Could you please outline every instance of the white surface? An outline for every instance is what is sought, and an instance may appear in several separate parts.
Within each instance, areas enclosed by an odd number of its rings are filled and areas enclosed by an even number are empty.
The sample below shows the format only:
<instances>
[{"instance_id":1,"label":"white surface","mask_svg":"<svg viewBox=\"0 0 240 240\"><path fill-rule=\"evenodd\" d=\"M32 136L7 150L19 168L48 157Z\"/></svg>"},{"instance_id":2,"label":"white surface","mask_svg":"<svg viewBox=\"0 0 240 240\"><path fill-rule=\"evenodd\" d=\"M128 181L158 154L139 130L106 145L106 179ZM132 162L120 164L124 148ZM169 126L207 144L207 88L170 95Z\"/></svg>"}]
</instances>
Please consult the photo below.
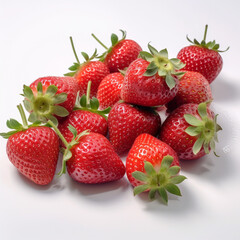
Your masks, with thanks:
<instances>
[{"instance_id":1,"label":"white surface","mask_svg":"<svg viewBox=\"0 0 240 240\"><path fill-rule=\"evenodd\" d=\"M42 187L34 185L21 176L8 160L5 152L6 140L0 139L0 240L77 239L144 239L152 237L159 239L232 239L240 239L239 205L240 199L240 191L239 122L240 118L239 107L240 102L239 63L239 16L240 2L235 0L223 1L115 1L37 1L0 1L0 80L0 133L7 130L5 123L10 117L20 119L16 106L23 99L20 95L23 84L29 84L39 77L49 75L63 75L74 60L69 41L69 35L73 36L78 52L85 51L91 54L97 45L100 53L103 49L89 36L93 32L108 45L110 44L110 34L121 29L127 30L129 38L136 40L145 49L149 41L158 49L168 47L170 57L174 57L182 47L187 45L186 34L201 40L205 24L209 24L208 40L216 39L223 49L230 45L230 51L223 53L224 67L219 77L212 85L214 99L213 108L219 115L219 121L224 130L219 135L220 142L217 146L217 152L222 156L217 159L212 154L199 160L182 163L183 173L189 178L180 186L183 197L170 197L168 207L158 201L149 202L146 196L133 197L132 190L126 178L118 182L96 186L89 186L75 183L66 175L60 179L56 178L50 186Z\"/></svg>"}]
</instances>

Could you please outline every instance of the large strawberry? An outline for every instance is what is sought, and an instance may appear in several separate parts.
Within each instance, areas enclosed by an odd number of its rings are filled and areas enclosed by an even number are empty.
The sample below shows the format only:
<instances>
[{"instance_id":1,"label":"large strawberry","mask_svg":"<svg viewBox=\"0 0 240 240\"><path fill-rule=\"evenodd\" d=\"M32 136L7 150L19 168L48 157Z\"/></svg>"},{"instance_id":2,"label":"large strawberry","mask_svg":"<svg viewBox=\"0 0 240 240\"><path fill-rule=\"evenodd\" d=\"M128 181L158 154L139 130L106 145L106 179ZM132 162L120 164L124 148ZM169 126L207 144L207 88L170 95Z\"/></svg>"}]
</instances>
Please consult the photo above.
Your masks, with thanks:
<instances>
[{"instance_id":1,"label":"large strawberry","mask_svg":"<svg viewBox=\"0 0 240 240\"><path fill-rule=\"evenodd\" d=\"M123 73L115 72L117 73L112 73L106 76L101 82L98 88L97 97L100 103L100 109L105 109L103 108L111 107L117 102L121 99L120 96L120 94L124 77L122 74Z\"/></svg>"},{"instance_id":2,"label":"large strawberry","mask_svg":"<svg viewBox=\"0 0 240 240\"><path fill-rule=\"evenodd\" d=\"M92 81L88 82L88 87L86 95L84 95L80 98L77 99L74 109L66 119L60 123L58 127L60 131L63 135L65 139L69 142L72 140L73 136L72 132L68 129L68 126L71 125L76 129L78 134L79 134L85 130L88 130L92 132L99 133L105 136L107 135L107 129L108 127L106 114L108 114L110 110L110 108L105 109L103 110L99 110L99 103L98 99L94 97L90 100L90 94L91 82Z\"/></svg>"},{"instance_id":3,"label":"large strawberry","mask_svg":"<svg viewBox=\"0 0 240 240\"><path fill-rule=\"evenodd\" d=\"M72 110L75 104L78 88L77 83L74 78L70 77L60 77L50 76L48 77L43 77L36 80L29 86L24 85L23 91L24 101L24 105L27 111L30 112L29 121L32 122L39 121L46 122L49 118L57 125L57 118L60 119L67 116Z\"/></svg>"},{"instance_id":4,"label":"large strawberry","mask_svg":"<svg viewBox=\"0 0 240 240\"><path fill-rule=\"evenodd\" d=\"M215 141L218 141L217 136L217 132L222 129L217 123L217 114L215 117L213 112L207 106L207 102L199 104L190 103L182 105L171 113L164 122L161 128L159 138L163 141L169 145L175 150L178 155L180 159L184 159L188 160L195 159L199 158L213 150L215 154Z\"/></svg>"},{"instance_id":5,"label":"large strawberry","mask_svg":"<svg viewBox=\"0 0 240 240\"><path fill-rule=\"evenodd\" d=\"M205 28L204 37L200 44L195 38L192 42L187 36L187 40L194 45L192 45L182 48L178 54L177 57L179 59L187 65L181 70L184 70L195 71L201 73L209 82L210 83L217 77L221 70L223 65L223 61L221 55L218 53L221 52L228 51L229 47L225 50L223 51L219 50L219 44L216 44L215 40L213 41L206 42L206 38L208 25L206 25Z\"/></svg>"},{"instance_id":6,"label":"large strawberry","mask_svg":"<svg viewBox=\"0 0 240 240\"><path fill-rule=\"evenodd\" d=\"M58 158L59 150L59 139L55 132L51 128L43 126L40 126L37 124L28 125L24 111L22 106L18 105L19 110L22 118L23 124L21 124L17 121L13 119L7 120L7 125L12 131L5 133L0 134L3 137L8 139L7 144L7 154L9 159L12 163L18 170L22 174L29 179L35 183L41 185L45 185L50 183L53 179L56 168Z\"/></svg>"},{"instance_id":7,"label":"large strawberry","mask_svg":"<svg viewBox=\"0 0 240 240\"><path fill-rule=\"evenodd\" d=\"M122 88L121 93L121 98L126 102L143 106L152 106L163 105L173 99L177 93L178 89L178 77L176 76L181 76L183 73L179 71L184 65L177 58L168 59L168 53L166 49L162 50L159 52L149 44L148 45L149 49L151 53L145 52L141 52L140 54L142 58L137 59L131 63L127 71L124 79Z\"/></svg>"},{"instance_id":8,"label":"large strawberry","mask_svg":"<svg viewBox=\"0 0 240 240\"><path fill-rule=\"evenodd\" d=\"M119 40L117 35L112 33L111 38L112 46L109 48L106 46L93 34L91 35L107 50L99 57L100 61L104 61L108 67L111 73L112 72L118 72L118 70L123 70L130 65L131 62L135 60L138 56L140 51L142 50L138 43L132 40L126 39L126 32L121 30L122 34L122 38Z\"/></svg>"},{"instance_id":9,"label":"large strawberry","mask_svg":"<svg viewBox=\"0 0 240 240\"><path fill-rule=\"evenodd\" d=\"M144 108L139 106L135 106L125 103L120 103L115 104L111 110L108 117L109 138L113 147L118 154L122 154L130 149L134 141L140 134L144 133L148 133L152 135L157 135L161 124L161 120L159 115L153 109L149 108Z\"/></svg>"},{"instance_id":10,"label":"large strawberry","mask_svg":"<svg viewBox=\"0 0 240 240\"><path fill-rule=\"evenodd\" d=\"M101 81L105 76L109 74L109 70L107 66L103 62L99 61L93 61L93 59L97 57L97 53L96 49L95 51L91 57L89 57L87 53L83 52L81 52L81 53L85 60L85 62L81 63L80 62L78 57L76 53L72 38L73 37L70 37L72 48L77 62L72 65L69 69L71 72L64 74L66 76L71 76L75 77L78 83L79 90L79 94L80 96L84 94L87 90L87 86L89 81L93 82L92 83L91 97L96 96L98 87Z\"/></svg>"},{"instance_id":11,"label":"large strawberry","mask_svg":"<svg viewBox=\"0 0 240 240\"><path fill-rule=\"evenodd\" d=\"M186 71L184 75L180 78L179 83L179 89L174 99L167 104L168 110L172 110L180 106L181 105L188 103L195 103L199 104L203 102L211 101L212 99L212 94L210 85L206 78L201 74L197 72L190 71Z\"/></svg>"},{"instance_id":12,"label":"large strawberry","mask_svg":"<svg viewBox=\"0 0 240 240\"><path fill-rule=\"evenodd\" d=\"M149 195L150 199L154 199L157 192L166 204L168 201L167 191L171 193L176 195L181 196L181 193L179 189L176 185L187 178L183 176L178 174L180 170L178 157L174 150L170 146L156 138L148 134L142 134L137 137L127 157L126 162L126 170L127 176L130 182L134 187L134 195L138 194L145 191L149 191Z\"/></svg>"}]
</instances>

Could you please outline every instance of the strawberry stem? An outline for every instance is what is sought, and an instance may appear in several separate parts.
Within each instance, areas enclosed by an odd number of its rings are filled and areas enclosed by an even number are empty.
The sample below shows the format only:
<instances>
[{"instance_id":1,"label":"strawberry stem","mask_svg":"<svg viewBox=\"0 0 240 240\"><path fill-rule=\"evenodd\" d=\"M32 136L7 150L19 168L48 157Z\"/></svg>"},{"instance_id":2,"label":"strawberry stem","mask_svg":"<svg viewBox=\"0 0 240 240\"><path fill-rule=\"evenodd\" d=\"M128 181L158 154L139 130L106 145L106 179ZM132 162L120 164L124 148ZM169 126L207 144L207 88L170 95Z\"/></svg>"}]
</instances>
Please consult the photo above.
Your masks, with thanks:
<instances>
[{"instance_id":1,"label":"strawberry stem","mask_svg":"<svg viewBox=\"0 0 240 240\"><path fill-rule=\"evenodd\" d=\"M73 51L77 62L80 64L80 62L77 55L74 45L72 37L70 35L70 40L72 48Z\"/></svg>"},{"instance_id":2,"label":"strawberry stem","mask_svg":"<svg viewBox=\"0 0 240 240\"><path fill-rule=\"evenodd\" d=\"M108 50L108 47L101 42L94 34L91 34L96 41L103 47L107 50Z\"/></svg>"},{"instance_id":3,"label":"strawberry stem","mask_svg":"<svg viewBox=\"0 0 240 240\"><path fill-rule=\"evenodd\" d=\"M26 129L28 128L28 124L24 110L21 104L20 104L18 105L17 106L17 107L20 113L23 124L23 128Z\"/></svg>"},{"instance_id":4,"label":"strawberry stem","mask_svg":"<svg viewBox=\"0 0 240 240\"><path fill-rule=\"evenodd\" d=\"M206 41L207 32L208 26L209 25L205 25L204 37L203 40Z\"/></svg>"},{"instance_id":5,"label":"strawberry stem","mask_svg":"<svg viewBox=\"0 0 240 240\"><path fill-rule=\"evenodd\" d=\"M91 85L91 81L88 82L86 97L86 104L87 108L90 108L90 95Z\"/></svg>"}]
</instances>

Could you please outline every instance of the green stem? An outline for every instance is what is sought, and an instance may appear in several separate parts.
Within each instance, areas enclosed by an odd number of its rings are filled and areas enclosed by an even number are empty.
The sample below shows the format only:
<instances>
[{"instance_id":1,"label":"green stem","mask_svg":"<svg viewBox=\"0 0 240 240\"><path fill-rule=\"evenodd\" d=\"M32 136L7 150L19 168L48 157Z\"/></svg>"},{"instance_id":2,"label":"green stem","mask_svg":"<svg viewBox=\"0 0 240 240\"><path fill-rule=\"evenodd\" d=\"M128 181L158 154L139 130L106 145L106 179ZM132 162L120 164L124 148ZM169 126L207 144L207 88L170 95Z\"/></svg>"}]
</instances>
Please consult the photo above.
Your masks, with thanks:
<instances>
[{"instance_id":1,"label":"green stem","mask_svg":"<svg viewBox=\"0 0 240 240\"><path fill-rule=\"evenodd\" d=\"M206 41L207 32L208 28L208 25L205 25L204 38L203 40Z\"/></svg>"},{"instance_id":2,"label":"green stem","mask_svg":"<svg viewBox=\"0 0 240 240\"><path fill-rule=\"evenodd\" d=\"M22 120L24 129L27 129L28 128L28 124L24 110L21 104L20 104L18 105L17 106L17 107L20 113Z\"/></svg>"},{"instance_id":3,"label":"green stem","mask_svg":"<svg viewBox=\"0 0 240 240\"><path fill-rule=\"evenodd\" d=\"M91 34L96 41L107 50L108 50L108 47L101 42L94 34Z\"/></svg>"},{"instance_id":4,"label":"green stem","mask_svg":"<svg viewBox=\"0 0 240 240\"><path fill-rule=\"evenodd\" d=\"M88 102L86 102L87 108L90 108L90 95L91 85L91 81L88 82L86 97L86 101Z\"/></svg>"},{"instance_id":5,"label":"green stem","mask_svg":"<svg viewBox=\"0 0 240 240\"><path fill-rule=\"evenodd\" d=\"M79 65L80 63L80 61L79 60L76 52L75 49L72 37L70 36L71 45L76 59L78 63Z\"/></svg>"}]
</instances>

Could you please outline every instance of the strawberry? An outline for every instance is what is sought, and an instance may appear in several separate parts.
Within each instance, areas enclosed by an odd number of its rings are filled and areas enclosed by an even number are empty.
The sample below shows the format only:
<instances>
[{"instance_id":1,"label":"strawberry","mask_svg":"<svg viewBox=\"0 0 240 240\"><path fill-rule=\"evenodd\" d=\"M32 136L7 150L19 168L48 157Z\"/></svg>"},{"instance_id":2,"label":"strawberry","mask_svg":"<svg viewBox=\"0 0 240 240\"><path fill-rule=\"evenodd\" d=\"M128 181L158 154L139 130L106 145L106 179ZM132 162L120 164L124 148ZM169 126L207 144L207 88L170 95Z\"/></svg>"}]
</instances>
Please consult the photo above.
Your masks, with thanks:
<instances>
[{"instance_id":1,"label":"strawberry","mask_svg":"<svg viewBox=\"0 0 240 240\"><path fill-rule=\"evenodd\" d=\"M102 80L98 88L97 97L100 103L100 109L105 109L103 108L111 107L117 102L121 99L120 96L120 94L124 77L121 73L116 72L108 75Z\"/></svg>"},{"instance_id":2,"label":"strawberry","mask_svg":"<svg viewBox=\"0 0 240 240\"><path fill-rule=\"evenodd\" d=\"M192 45L188 46L181 49L178 54L177 57L179 59L184 63L186 64L184 68L181 70L186 70L198 72L202 74L209 82L210 83L214 80L215 80L221 70L223 65L223 61L221 55L218 53L228 51L229 47L227 49L223 51L219 50L219 44L216 44L215 40L213 41L206 42L206 37L207 33L208 25L205 26L204 38L201 42L201 43L196 40L192 41L187 37L188 41L194 45Z\"/></svg>"},{"instance_id":3,"label":"strawberry","mask_svg":"<svg viewBox=\"0 0 240 240\"><path fill-rule=\"evenodd\" d=\"M55 132L51 128L43 126L40 126L37 124L28 125L24 111L22 105L18 105L19 110L24 124L21 124L17 121L13 119L7 120L7 125L12 131L5 133L0 133L1 136L8 139L7 144L7 154L9 159L12 163L18 170L22 174L30 180L35 183L39 185L45 185L50 183L53 179L56 168L58 158L59 150L59 139Z\"/></svg>"},{"instance_id":4,"label":"strawberry","mask_svg":"<svg viewBox=\"0 0 240 240\"><path fill-rule=\"evenodd\" d=\"M186 71L184 75L180 78L179 83L179 89L174 99L167 104L168 110L172 110L180 106L181 105L188 103L195 103L199 104L203 102L208 102L212 100L212 95L211 88L208 81L207 80L203 75L197 72L187 71Z\"/></svg>"},{"instance_id":5,"label":"strawberry","mask_svg":"<svg viewBox=\"0 0 240 240\"><path fill-rule=\"evenodd\" d=\"M68 128L69 125L71 125L76 129L78 134L79 134L85 130L88 130L92 132L99 133L105 136L107 135L107 118L105 114L109 114L110 108L100 111L99 109L98 111L99 103L98 99L94 98L90 99L90 96L91 80L88 84L87 94L82 96L80 100L79 95L74 108L74 109L66 119L60 123L58 127L60 131L64 137L67 141L67 142L71 142L73 136L71 131Z\"/></svg>"},{"instance_id":6,"label":"strawberry","mask_svg":"<svg viewBox=\"0 0 240 240\"><path fill-rule=\"evenodd\" d=\"M123 154L130 149L134 141L140 134L144 133L148 133L152 135L157 135L161 124L161 120L159 115L151 108L144 108L139 106L135 106L125 103L119 103L115 104L111 110L108 117L109 139L115 151L119 154Z\"/></svg>"},{"instance_id":7,"label":"strawberry","mask_svg":"<svg viewBox=\"0 0 240 240\"><path fill-rule=\"evenodd\" d=\"M217 123L217 114L215 117L213 112L207 107L207 103L205 102L198 105L198 104L191 103L182 105L171 113L164 122L161 129L159 137L161 140L171 146L177 153L179 158L188 160L195 159L199 158L213 150L215 154L215 141L218 141L217 136L217 132L222 129Z\"/></svg>"},{"instance_id":8,"label":"strawberry","mask_svg":"<svg viewBox=\"0 0 240 240\"><path fill-rule=\"evenodd\" d=\"M136 139L127 157L126 162L126 173L129 181L134 187L134 195L138 194L145 191L149 191L149 197L152 201L155 197L155 194L158 193L166 204L168 201L167 191L171 193L176 195L181 196L181 193L179 189L176 184L180 183L186 179L186 177L181 175L177 175L180 170L178 157L174 150L170 146L156 138L148 134L140 134Z\"/></svg>"},{"instance_id":9,"label":"strawberry","mask_svg":"<svg viewBox=\"0 0 240 240\"><path fill-rule=\"evenodd\" d=\"M39 121L46 122L49 118L57 125L57 120L67 116L72 110L74 106L76 100L78 87L76 82L74 78L70 77L60 77L50 76L48 77L43 77L36 80L29 86L24 85L23 91L24 101L24 105L27 111L30 112L29 121L32 122Z\"/></svg>"},{"instance_id":10,"label":"strawberry","mask_svg":"<svg viewBox=\"0 0 240 240\"><path fill-rule=\"evenodd\" d=\"M107 66L103 62L99 61L93 61L93 59L97 57L97 50L95 50L95 51L91 57L89 57L87 53L83 52L81 53L85 60L85 62L81 63L80 62L78 57L76 53L72 38L71 36L70 39L73 51L77 62L72 65L69 69L71 72L64 74L66 76L71 76L75 77L78 83L79 91L79 95L82 96L87 90L87 86L89 81L93 82L92 83L91 96L89 97L94 97L96 96L98 87L100 83L105 76L109 74L109 70Z\"/></svg>"},{"instance_id":11,"label":"strawberry","mask_svg":"<svg viewBox=\"0 0 240 240\"><path fill-rule=\"evenodd\" d=\"M163 105L173 99L177 93L178 89L178 77L176 76L180 76L184 73L175 70L180 70L184 65L177 58L168 60L168 55L167 48L159 52L149 44L148 45L149 49L151 53L145 52L141 52L140 55L142 58L137 59L131 63L127 71L123 82L123 86L121 92L121 98L126 102L143 106L152 106Z\"/></svg>"},{"instance_id":12,"label":"strawberry","mask_svg":"<svg viewBox=\"0 0 240 240\"><path fill-rule=\"evenodd\" d=\"M130 65L131 62L135 60L138 56L140 51L142 50L138 43L132 40L126 39L126 32L122 30L120 30L122 33L122 38L119 40L117 35L112 33L111 38L112 45L110 48L106 47L93 33L92 36L107 50L99 57L101 62L102 60L108 67L111 73L114 72L118 72L119 70L123 70Z\"/></svg>"}]
</instances>

